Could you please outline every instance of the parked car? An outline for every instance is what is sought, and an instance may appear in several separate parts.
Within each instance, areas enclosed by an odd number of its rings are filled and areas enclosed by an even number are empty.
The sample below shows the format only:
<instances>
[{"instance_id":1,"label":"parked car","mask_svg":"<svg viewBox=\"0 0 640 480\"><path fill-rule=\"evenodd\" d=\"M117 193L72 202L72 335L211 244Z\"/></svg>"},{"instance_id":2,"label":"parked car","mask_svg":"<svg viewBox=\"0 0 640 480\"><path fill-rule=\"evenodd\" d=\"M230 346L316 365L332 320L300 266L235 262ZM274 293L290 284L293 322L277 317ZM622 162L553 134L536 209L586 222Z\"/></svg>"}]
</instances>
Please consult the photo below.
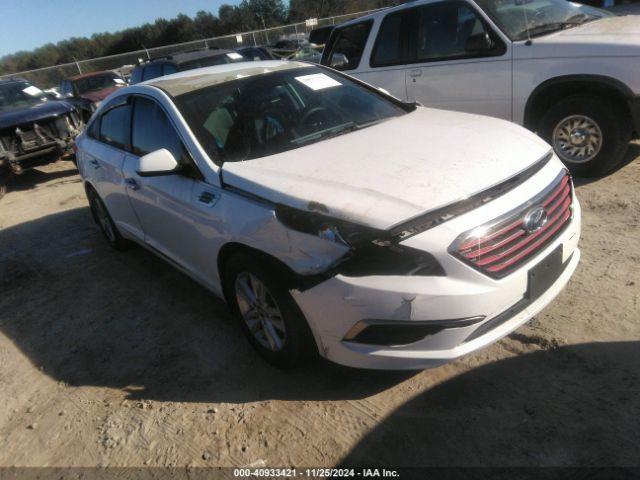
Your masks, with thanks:
<instances>
[{"instance_id":1,"label":"parked car","mask_svg":"<svg viewBox=\"0 0 640 480\"><path fill-rule=\"evenodd\" d=\"M557 154L575 174L590 176L603 174L613 169L623 157L631 137L637 137L640 127L640 17L615 17L596 9L561 0L539 2L515 0L417 0L350 21L334 29L321 62L388 91L402 100L419 102L427 106L483 114L511 120L532 130L553 145Z\"/></svg>"},{"instance_id":2,"label":"parked car","mask_svg":"<svg viewBox=\"0 0 640 480\"><path fill-rule=\"evenodd\" d=\"M253 61L272 60L276 58L270 53L268 48L260 46L248 46L246 47L241 47L236 49L236 52L243 56L246 60Z\"/></svg>"},{"instance_id":3,"label":"parked car","mask_svg":"<svg viewBox=\"0 0 640 480\"><path fill-rule=\"evenodd\" d=\"M296 52L288 59L300 61L304 61L314 63L320 63L322 56L322 51L315 46L309 46L302 48Z\"/></svg>"},{"instance_id":4,"label":"parked car","mask_svg":"<svg viewBox=\"0 0 640 480\"><path fill-rule=\"evenodd\" d=\"M33 167L55 161L65 154L71 154L75 137L83 127L83 123L74 106L65 101L55 100L53 94L48 94L24 79L0 80L0 199L5 194L10 177L21 174Z\"/></svg>"},{"instance_id":5,"label":"parked car","mask_svg":"<svg viewBox=\"0 0 640 480\"><path fill-rule=\"evenodd\" d=\"M193 51L176 54L151 60L138 66L133 70L129 84L135 84L162 76L181 71L229 63L242 62L247 60L241 54L233 50L219 49L210 49Z\"/></svg>"},{"instance_id":6,"label":"parked car","mask_svg":"<svg viewBox=\"0 0 640 480\"><path fill-rule=\"evenodd\" d=\"M150 249L225 299L253 346L275 365L290 366L318 353L337 363L366 368L422 368L437 365L488 345L520 326L550 302L567 283L579 260L580 209L569 174L547 143L522 127L498 119L420 107L396 99L361 82L327 68L300 62L270 61L219 66L176 74L117 91L96 113L78 141L78 164L92 211L110 245L119 250L132 240Z\"/></svg>"},{"instance_id":7,"label":"parked car","mask_svg":"<svg viewBox=\"0 0 640 480\"><path fill-rule=\"evenodd\" d=\"M124 79L114 72L110 71L97 71L75 76L62 80L59 89L61 98L65 99L79 108L82 113L84 121L87 122L91 115L106 97L111 93L119 88L126 86Z\"/></svg>"}]
</instances>

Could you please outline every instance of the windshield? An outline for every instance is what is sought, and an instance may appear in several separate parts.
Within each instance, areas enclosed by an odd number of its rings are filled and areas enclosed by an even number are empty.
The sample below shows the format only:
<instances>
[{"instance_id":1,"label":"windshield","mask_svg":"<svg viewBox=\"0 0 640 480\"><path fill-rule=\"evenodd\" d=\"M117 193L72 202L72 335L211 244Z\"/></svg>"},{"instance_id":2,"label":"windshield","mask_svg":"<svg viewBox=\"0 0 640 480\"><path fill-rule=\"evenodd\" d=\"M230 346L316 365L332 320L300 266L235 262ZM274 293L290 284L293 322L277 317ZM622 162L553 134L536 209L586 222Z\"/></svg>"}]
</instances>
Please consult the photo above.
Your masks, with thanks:
<instances>
[{"instance_id":1,"label":"windshield","mask_svg":"<svg viewBox=\"0 0 640 480\"><path fill-rule=\"evenodd\" d=\"M566 0L476 0L477 2L509 37L514 41L532 38L575 26L602 17L593 9L585 9L580 5L572 3Z\"/></svg>"},{"instance_id":2,"label":"windshield","mask_svg":"<svg viewBox=\"0 0 640 480\"><path fill-rule=\"evenodd\" d=\"M203 147L215 162L247 160L279 153L362 128L395 116L403 115L407 110L375 91L370 90L342 76L313 66L257 75L216 85L180 95L176 99L177 105Z\"/></svg>"},{"instance_id":3,"label":"windshield","mask_svg":"<svg viewBox=\"0 0 640 480\"><path fill-rule=\"evenodd\" d=\"M48 98L45 92L25 81L18 81L2 84L0 84L0 109L3 109L22 106L28 106L40 103Z\"/></svg>"},{"instance_id":4,"label":"windshield","mask_svg":"<svg viewBox=\"0 0 640 480\"><path fill-rule=\"evenodd\" d=\"M73 82L74 87L78 95L82 95L90 92L118 86L124 86L125 82L120 77L114 73L106 73L99 75L95 75L75 80Z\"/></svg>"}]
</instances>

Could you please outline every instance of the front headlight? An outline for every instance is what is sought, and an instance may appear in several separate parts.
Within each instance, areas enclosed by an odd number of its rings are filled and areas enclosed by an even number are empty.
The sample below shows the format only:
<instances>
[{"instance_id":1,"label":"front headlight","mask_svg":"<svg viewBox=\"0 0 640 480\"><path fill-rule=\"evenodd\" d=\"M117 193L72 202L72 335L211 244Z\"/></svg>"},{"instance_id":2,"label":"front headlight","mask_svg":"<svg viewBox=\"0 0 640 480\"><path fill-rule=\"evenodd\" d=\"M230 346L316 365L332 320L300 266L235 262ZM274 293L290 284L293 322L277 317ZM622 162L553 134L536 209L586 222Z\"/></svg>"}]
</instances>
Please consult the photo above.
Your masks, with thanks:
<instances>
[{"instance_id":1,"label":"front headlight","mask_svg":"<svg viewBox=\"0 0 640 480\"><path fill-rule=\"evenodd\" d=\"M389 237L387 232L369 227L364 226L343 220L334 218L321 213L304 211L283 205L277 205L275 211L277 219L286 226L291 229L317 236L325 240L338 243L341 243L350 247L355 247L378 240L381 241Z\"/></svg>"},{"instance_id":2,"label":"front headlight","mask_svg":"<svg viewBox=\"0 0 640 480\"><path fill-rule=\"evenodd\" d=\"M433 255L423 251L397 244L389 232L360 225L314 212L303 211L279 204L276 208L276 216L280 222L290 229L317 236L325 240L343 244L350 247L350 251L332 270L333 274L338 273L352 277L383 275L442 276L445 272Z\"/></svg>"}]
</instances>

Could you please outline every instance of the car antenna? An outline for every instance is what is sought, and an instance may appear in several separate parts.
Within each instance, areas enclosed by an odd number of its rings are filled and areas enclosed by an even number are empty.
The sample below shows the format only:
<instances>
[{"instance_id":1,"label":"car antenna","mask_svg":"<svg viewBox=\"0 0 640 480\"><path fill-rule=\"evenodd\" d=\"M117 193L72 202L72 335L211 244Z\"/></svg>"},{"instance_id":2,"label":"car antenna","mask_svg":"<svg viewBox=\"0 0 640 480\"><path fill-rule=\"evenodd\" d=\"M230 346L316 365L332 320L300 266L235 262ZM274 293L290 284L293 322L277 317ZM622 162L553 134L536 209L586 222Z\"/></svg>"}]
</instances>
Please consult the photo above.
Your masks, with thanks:
<instances>
[{"instance_id":1,"label":"car antenna","mask_svg":"<svg viewBox=\"0 0 640 480\"><path fill-rule=\"evenodd\" d=\"M521 6L522 4L523 13L525 21L525 25L527 36L527 40L525 43L526 47L532 45L532 40L530 34L528 18L525 6L526 1L522 1Z\"/></svg>"}]
</instances>

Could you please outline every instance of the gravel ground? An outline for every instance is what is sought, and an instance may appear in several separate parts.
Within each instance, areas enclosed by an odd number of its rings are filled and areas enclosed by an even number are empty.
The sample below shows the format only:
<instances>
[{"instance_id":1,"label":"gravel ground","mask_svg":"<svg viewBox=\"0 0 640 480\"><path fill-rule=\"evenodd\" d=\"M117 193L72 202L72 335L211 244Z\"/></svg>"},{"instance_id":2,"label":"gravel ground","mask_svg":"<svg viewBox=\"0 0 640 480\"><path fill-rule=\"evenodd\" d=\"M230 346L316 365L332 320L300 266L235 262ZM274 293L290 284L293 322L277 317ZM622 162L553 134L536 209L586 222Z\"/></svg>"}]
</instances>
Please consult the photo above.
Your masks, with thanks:
<instances>
[{"instance_id":1,"label":"gravel ground","mask_svg":"<svg viewBox=\"0 0 640 480\"><path fill-rule=\"evenodd\" d=\"M528 325L491 347L438 369L408 373L349 370L323 362L286 374L265 364L248 346L223 304L198 285L140 247L120 254L109 249L92 223L80 180L71 162L60 162L24 176L0 204L0 466L240 466L330 466L342 463L405 465L640 465L640 241L640 144L633 144L625 165L607 178L578 183L577 191L584 210L581 264L569 285L554 303Z\"/></svg>"}]
</instances>

